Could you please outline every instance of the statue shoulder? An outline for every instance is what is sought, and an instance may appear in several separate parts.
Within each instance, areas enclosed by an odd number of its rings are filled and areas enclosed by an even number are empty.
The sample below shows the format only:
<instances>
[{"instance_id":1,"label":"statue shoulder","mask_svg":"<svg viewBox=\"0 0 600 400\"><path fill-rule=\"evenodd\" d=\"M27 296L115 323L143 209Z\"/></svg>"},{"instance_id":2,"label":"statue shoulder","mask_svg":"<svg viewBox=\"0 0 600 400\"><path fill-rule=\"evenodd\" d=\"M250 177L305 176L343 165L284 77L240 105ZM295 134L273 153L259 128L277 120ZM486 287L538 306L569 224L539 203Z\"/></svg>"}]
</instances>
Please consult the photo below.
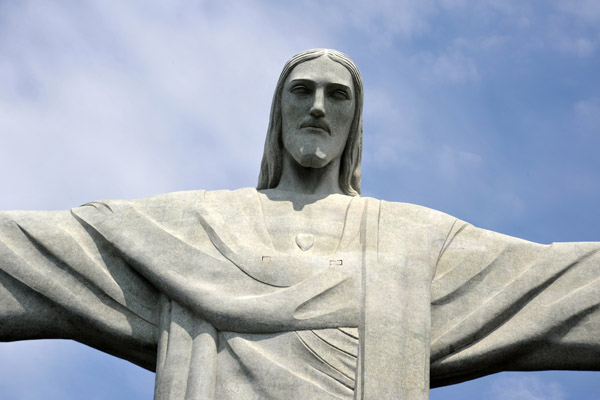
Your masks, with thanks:
<instances>
[{"instance_id":1,"label":"statue shoulder","mask_svg":"<svg viewBox=\"0 0 600 400\"><path fill-rule=\"evenodd\" d=\"M442 233L447 233L450 228L457 220L456 218L443 212L423 206L407 203L380 200L381 204L380 209L380 217L382 221L387 221L405 226L413 226L411 227L421 226L431 230L438 230Z\"/></svg>"},{"instance_id":2,"label":"statue shoulder","mask_svg":"<svg viewBox=\"0 0 600 400\"><path fill-rule=\"evenodd\" d=\"M121 213L132 207L143 212L152 214L166 210L172 210L177 211L188 207L193 204L196 204L204 198L205 190L195 190L191 191L183 191L160 194L142 198L132 199L115 199L94 201L86 203L79 207L74 208L73 210L84 207L105 208L114 213Z\"/></svg>"},{"instance_id":3,"label":"statue shoulder","mask_svg":"<svg viewBox=\"0 0 600 400\"><path fill-rule=\"evenodd\" d=\"M182 191L166 193L144 198L124 200L107 200L88 203L84 206L94 205L108 208L115 213L126 213L128 209L133 208L154 219L159 220L167 220L181 218L191 213L195 212L201 207L206 207L218 209L228 204L236 204L256 200L256 189L252 188L245 188L236 190L217 190L213 191L199 190Z\"/></svg>"}]
</instances>

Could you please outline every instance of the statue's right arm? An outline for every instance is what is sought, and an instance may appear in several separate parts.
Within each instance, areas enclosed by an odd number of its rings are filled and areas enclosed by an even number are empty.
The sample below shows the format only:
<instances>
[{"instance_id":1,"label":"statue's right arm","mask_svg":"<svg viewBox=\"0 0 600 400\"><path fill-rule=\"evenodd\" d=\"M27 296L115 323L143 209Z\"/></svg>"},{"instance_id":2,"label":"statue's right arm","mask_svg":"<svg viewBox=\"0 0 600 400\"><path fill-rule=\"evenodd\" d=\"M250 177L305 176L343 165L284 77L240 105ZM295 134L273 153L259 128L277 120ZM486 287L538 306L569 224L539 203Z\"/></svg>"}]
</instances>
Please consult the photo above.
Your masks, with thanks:
<instances>
[{"instance_id":1,"label":"statue's right arm","mask_svg":"<svg viewBox=\"0 0 600 400\"><path fill-rule=\"evenodd\" d=\"M156 303L158 294L148 283L111 252L109 247L90 232L68 211L0 211L0 341L9 341L44 338L56 338L73 339L134 362L152 370L156 343Z\"/></svg>"},{"instance_id":2,"label":"statue's right arm","mask_svg":"<svg viewBox=\"0 0 600 400\"><path fill-rule=\"evenodd\" d=\"M30 239L22 226L41 213L33 212L14 211L0 213L0 340L5 341L44 338L64 337L69 330L70 321L60 305L49 299L43 288L53 281L52 275L47 268L39 266L40 255L39 248ZM54 219L51 213L47 213L50 219ZM49 225L56 221L48 221Z\"/></svg>"}]
</instances>

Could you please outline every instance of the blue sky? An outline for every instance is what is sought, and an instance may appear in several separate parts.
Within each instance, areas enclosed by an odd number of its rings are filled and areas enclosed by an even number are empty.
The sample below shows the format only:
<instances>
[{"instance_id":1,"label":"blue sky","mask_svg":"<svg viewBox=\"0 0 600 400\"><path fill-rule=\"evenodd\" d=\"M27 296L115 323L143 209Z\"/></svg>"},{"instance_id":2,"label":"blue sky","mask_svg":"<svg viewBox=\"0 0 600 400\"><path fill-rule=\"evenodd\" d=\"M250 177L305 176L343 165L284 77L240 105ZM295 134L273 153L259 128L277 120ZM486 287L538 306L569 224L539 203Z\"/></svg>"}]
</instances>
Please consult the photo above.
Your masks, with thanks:
<instances>
[{"instance_id":1,"label":"blue sky","mask_svg":"<svg viewBox=\"0 0 600 400\"><path fill-rule=\"evenodd\" d=\"M307 48L325 47L343 50L360 66L365 84L363 194L392 201L411 202L438 209L485 228L539 242L600 240L600 77L600 2L593 0L569 1L465 0L373 1L240 1L0 1L0 179L2 186L0 209L65 209L96 199L142 197L169 191L247 187L256 183L273 88L283 63L292 55ZM10 399L151 399L154 374L81 345L60 341L39 341L0 345L0 397ZM600 374L547 372L502 374L432 392L432 399L596 399L600 394Z\"/></svg>"}]
</instances>

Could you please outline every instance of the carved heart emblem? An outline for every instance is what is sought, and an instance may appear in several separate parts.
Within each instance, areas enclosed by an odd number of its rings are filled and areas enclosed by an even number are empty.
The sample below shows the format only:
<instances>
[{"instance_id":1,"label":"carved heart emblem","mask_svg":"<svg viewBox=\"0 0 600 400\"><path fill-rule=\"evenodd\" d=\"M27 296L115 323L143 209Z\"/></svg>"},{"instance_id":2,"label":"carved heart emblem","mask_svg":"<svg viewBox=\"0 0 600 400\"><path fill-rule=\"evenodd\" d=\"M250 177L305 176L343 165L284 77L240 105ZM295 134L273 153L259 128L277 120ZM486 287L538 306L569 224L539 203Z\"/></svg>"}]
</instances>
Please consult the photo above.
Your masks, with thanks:
<instances>
[{"instance_id":1,"label":"carved heart emblem","mask_svg":"<svg viewBox=\"0 0 600 400\"><path fill-rule=\"evenodd\" d=\"M295 239L298 246L302 251L306 251L310 249L313 246L314 242L314 236L311 234L298 234Z\"/></svg>"}]
</instances>

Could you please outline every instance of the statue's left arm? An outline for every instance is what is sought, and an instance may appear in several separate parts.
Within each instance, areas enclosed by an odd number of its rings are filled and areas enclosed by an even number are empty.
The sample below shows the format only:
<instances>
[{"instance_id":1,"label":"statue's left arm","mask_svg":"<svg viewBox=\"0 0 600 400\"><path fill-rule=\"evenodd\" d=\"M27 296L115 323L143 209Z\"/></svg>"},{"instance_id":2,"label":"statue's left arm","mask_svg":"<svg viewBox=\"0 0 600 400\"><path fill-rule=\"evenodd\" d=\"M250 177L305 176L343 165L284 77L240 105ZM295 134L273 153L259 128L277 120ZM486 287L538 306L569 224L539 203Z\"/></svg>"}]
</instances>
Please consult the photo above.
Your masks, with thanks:
<instances>
[{"instance_id":1,"label":"statue's left arm","mask_svg":"<svg viewBox=\"0 0 600 400\"><path fill-rule=\"evenodd\" d=\"M600 370L600 242L538 244L478 228L457 220L447 238L439 256L432 285L431 380L432 387L455 383L500 371L564 369L577 370Z\"/></svg>"}]
</instances>

